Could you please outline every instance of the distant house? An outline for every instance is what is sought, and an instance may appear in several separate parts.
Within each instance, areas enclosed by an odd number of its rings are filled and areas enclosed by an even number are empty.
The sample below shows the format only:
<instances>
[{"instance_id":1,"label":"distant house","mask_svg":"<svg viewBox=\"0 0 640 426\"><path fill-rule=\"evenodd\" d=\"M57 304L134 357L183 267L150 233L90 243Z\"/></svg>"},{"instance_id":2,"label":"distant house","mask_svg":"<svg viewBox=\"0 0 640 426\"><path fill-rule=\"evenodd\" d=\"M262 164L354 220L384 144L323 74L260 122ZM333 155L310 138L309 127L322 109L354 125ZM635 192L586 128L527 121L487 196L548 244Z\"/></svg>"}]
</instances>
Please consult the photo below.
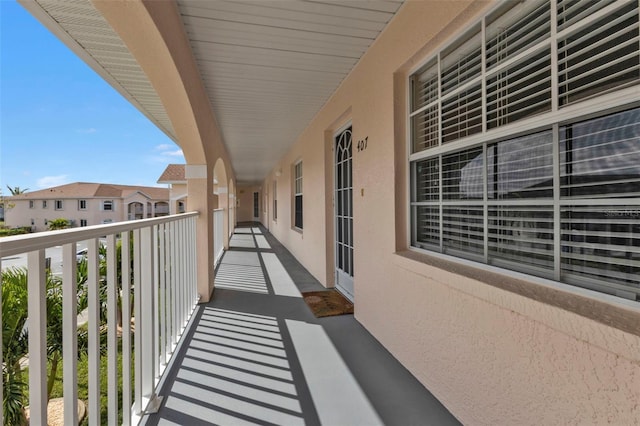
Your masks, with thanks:
<instances>
[{"instance_id":1,"label":"distant house","mask_svg":"<svg viewBox=\"0 0 640 426\"><path fill-rule=\"evenodd\" d=\"M185 164L169 164L157 181L160 184L167 184L169 187L169 204L170 214L184 213L186 211L187 187L187 180L185 177Z\"/></svg>"},{"instance_id":2,"label":"distant house","mask_svg":"<svg viewBox=\"0 0 640 426\"><path fill-rule=\"evenodd\" d=\"M12 207L5 210L5 225L9 227L31 227L34 232L48 230L48 221L59 218L64 218L71 222L72 227L86 226L130 220L162 216L170 214L169 203L169 190L165 188L108 184L77 182L9 197L5 200L10 203Z\"/></svg>"}]
</instances>

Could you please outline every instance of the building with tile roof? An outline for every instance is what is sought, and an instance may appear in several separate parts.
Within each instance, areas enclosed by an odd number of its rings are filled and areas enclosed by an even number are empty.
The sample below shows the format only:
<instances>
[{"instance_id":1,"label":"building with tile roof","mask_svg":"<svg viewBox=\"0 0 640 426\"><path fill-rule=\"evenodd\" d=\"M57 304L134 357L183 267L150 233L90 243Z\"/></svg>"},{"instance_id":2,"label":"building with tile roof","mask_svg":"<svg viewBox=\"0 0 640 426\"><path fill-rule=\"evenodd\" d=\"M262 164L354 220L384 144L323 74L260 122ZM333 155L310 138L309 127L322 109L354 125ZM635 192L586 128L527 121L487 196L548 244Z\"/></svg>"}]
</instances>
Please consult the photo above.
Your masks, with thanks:
<instances>
[{"instance_id":1,"label":"building with tile roof","mask_svg":"<svg viewBox=\"0 0 640 426\"><path fill-rule=\"evenodd\" d=\"M185 176L185 164L169 164L156 182L160 184L167 184L170 192L169 199L169 204L170 214L184 213L186 211L187 195L187 180Z\"/></svg>"},{"instance_id":2,"label":"building with tile roof","mask_svg":"<svg viewBox=\"0 0 640 426\"><path fill-rule=\"evenodd\" d=\"M48 230L48 221L55 219L62 218L69 220L72 227L85 226L169 215L169 189L157 187L137 186L97 183L77 182L22 194L6 198L6 204L12 206L5 211L5 225L9 227L31 227L34 232Z\"/></svg>"}]
</instances>

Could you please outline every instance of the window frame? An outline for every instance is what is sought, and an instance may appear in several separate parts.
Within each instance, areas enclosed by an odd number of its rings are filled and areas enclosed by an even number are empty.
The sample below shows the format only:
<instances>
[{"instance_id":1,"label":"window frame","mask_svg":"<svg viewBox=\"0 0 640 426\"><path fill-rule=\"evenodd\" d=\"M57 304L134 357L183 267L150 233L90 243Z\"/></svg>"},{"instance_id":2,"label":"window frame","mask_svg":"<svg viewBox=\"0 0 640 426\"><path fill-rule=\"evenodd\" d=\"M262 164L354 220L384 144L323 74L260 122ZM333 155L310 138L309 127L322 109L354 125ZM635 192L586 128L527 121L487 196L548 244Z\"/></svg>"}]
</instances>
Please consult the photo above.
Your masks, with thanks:
<instances>
[{"instance_id":1,"label":"window frame","mask_svg":"<svg viewBox=\"0 0 640 426\"><path fill-rule=\"evenodd\" d=\"M47 209L48 207L48 205L47 200L42 200L42 207L43 209Z\"/></svg>"},{"instance_id":2,"label":"window frame","mask_svg":"<svg viewBox=\"0 0 640 426\"><path fill-rule=\"evenodd\" d=\"M298 160L293 164L292 169L292 225L294 229L302 231L304 224L304 209L303 182L304 184L303 175L303 160Z\"/></svg>"},{"instance_id":3,"label":"window frame","mask_svg":"<svg viewBox=\"0 0 640 426\"><path fill-rule=\"evenodd\" d=\"M59 200L59 199L54 201L54 209L57 210L62 210L64 209L64 205L63 200Z\"/></svg>"},{"instance_id":4,"label":"window frame","mask_svg":"<svg viewBox=\"0 0 640 426\"><path fill-rule=\"evenodd\" d=\"M272 213L272 217L274 222L277 222L277 181L278 180L274 179L272 185L272 196L273 200L272 209L273 209Z\"/></svg>"},{"instance_id":5,"label":"window frame","mask_svg":"<svg viewBox=\"0 0 640 426\"><path fill-rule=\"evenodd\" d=\"M83 210L87 210L87 206L88 204L86 199L79 199L78 202L78 210L83 211Z\"/></svg>"},{"instance_id":6,"label":"window frame","mask_svg":"<svg viewBox=\"0 0 640 426\"><path fill-rule=\"evenodd\" d=\"M101 204L101 210L104 211L111 211L111 212L115 211L115 202L112 200L103 200ZM107 205L109 205L109 208L106 208Z\"/></svg>"},{"instance_id":7,"label":"window frame","mask_svg":"<svg viewBox=\"0 0 640 426\"><path fill-rule=\"evenodd\" d=\"M604 117L623 111L640 107L640 103L637 99L637 91L640 81L611 90L604 90L584 99L567 104L560 105L557 59L554 55L561 40L566 40L572 35L589 28L598 19L602 19L604 12L574 24L560 32L556 32L556 22L552 22L550 33L542 40L517 54L520 58L547 49L551 49L551 110L491 128L487 125L488 121L486 90L488 74L495 75L502 65L495 65L489 74L487 70L486 41L486 26L490 16L506 6L500 4L487 9L484 15L452 36L447 42L427 56L408 72L406 80L406 147L408 155L406 176L407 204L406 240L409 250L442 256L454 262L478 262L484 266L493 267L487 261L487 236L483 237L484 243L483 259L462 258L423 248L416 245L417 217L414 211L416 207L416 176L414 168L421 160L436 159L439 165L439 198L435 204L439 208L440 245L442 245L442 232L444 199L442 193L442 156L481 146L485 159L487 146L510 139L550 129L554 141L554 173L559 173L558 143L559 129L564 125L571 125L593 118ZM480 34L482 73L480 80L482 84L482 132L443 143L441 120L443 99L450 99L477 83L474 79L443 94L440 85L442 56L456 49L450 48L476 31L478 25L481 29ZM412 118L420 113L420 108L427 110L431 104L436 105L438 118L437 137L435 145L414 152L414 130ZM415 108L413 78L433 66L434 60L437 67L438 91L437 100ZM561 205L569 205L571 200L560 201L559 191L555 187L552 199L541 203L551 205L556 219ZM485 193L478 204L483 204L483 232L487 234L486 164L483 164ZM560 265L560 242L554 241L554 263ZM560 240L560 221L554 219L554 239ZM560 282L560 268L555 265L553 276L545 278ZM604 294L612 294L609 288L595 286L595 290ZM552 18L557 4L554 0L548 2ZM518 270L514 272L527 274L536 280L542 276ZM625 6L619 5L607 6L607 10L621 10ZM507 275L515 271L496 266ZM628 198L613 202L633 204ZM568 284L594 289L594 285ZM619 297L628 297L622 293L612 293ZM606 198L605 203L612 200ZM529 206L534 204L531 199Z\"/></svg>"}]
</instances>

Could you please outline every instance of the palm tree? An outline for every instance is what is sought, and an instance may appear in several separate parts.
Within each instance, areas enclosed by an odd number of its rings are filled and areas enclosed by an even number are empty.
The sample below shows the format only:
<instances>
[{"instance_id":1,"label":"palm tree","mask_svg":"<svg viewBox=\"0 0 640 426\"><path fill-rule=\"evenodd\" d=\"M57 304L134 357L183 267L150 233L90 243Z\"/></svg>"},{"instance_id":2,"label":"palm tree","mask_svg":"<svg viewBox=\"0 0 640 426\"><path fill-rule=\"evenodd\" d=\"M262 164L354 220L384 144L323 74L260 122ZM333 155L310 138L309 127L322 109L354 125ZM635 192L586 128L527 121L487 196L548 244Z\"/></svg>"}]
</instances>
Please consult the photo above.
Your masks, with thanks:
<instances>
[{"instance_id":1,"label":"palm tree","mask_svg":"<svg viewBox=\"0 0 640 426\"><path fill-rule=\"evenodd\" d=\"M9 190L12 196L18 195L26 193L29 189L30 188L25 188L23 189L18 186L14 187L11 187L7 185L7 187Z\"/></svg>"},{"instance_id":2,"label":"palm tree","mask_svg":"<svg viewBox=\"0 0 640 426\"><path fill-rule=\"evenodd\" d=\"M56 230L65 229L70 227L70 223L68 219L62 218L59 218L51 220L48 223L49 230Z\"/></svg>"},{"instance_id":3,"label":"palm tree","mask_svg":"<svg viewBox=\"0 0 640 426\"><path fill-rule=\"evenodd\" d=\"M20 362L28 353L28 338L26 326L27 314L27 274L25 268L19 269L9 269L2 272L2 310L3 378L3 396L4 425L26 425L26 418L24 410L25 400L26 382L23 378L23 369Z\"/></svg>"},{"instance_id":4,"label":"palm tree","mask_svg":"<svg viewBox=\"0 0 640 426\"><path fill-rule=\"evenodd\" d=\"M26 425L25 411L27 383L23 378L24 368L20 362L28 355L28 332L26 324L28 312L27 303L27 268L10 268L2 272L2 304L3 370L3 391L4 425ZM62 337L63 330L62 317L62 280L58 277L48 274L46 286L47 332L47 351L50 364L49 375L47 379L47 396L50 397L62 355L63 342ZM77 275L78 291L78 313L86 308L86 285L87 279L86 268L79 267ZM86 333L78 333L78 347L79 355L87 350Z\"/></svg>"}]
</instances>

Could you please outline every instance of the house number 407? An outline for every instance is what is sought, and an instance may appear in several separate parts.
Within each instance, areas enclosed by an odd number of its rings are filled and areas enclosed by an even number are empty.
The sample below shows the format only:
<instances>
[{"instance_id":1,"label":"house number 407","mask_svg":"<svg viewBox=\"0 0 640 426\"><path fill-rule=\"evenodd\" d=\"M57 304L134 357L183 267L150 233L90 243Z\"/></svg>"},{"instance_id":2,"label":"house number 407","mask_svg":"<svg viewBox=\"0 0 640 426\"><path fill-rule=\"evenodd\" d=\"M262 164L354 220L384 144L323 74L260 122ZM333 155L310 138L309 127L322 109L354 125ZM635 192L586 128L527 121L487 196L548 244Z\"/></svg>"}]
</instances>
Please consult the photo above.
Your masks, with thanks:
<instances>
[{"instance_id":1,"label":"house number 407","mask_svg":"<svg viewBox=\"0 0 640 426\"><path fill-rule=\"evenodd\" d=\"M359 140L357 143L357 148L358 152L364 151L367 147L368 140L368 136L363 139L364 140Z\"/></svg>"}]
</instances>

